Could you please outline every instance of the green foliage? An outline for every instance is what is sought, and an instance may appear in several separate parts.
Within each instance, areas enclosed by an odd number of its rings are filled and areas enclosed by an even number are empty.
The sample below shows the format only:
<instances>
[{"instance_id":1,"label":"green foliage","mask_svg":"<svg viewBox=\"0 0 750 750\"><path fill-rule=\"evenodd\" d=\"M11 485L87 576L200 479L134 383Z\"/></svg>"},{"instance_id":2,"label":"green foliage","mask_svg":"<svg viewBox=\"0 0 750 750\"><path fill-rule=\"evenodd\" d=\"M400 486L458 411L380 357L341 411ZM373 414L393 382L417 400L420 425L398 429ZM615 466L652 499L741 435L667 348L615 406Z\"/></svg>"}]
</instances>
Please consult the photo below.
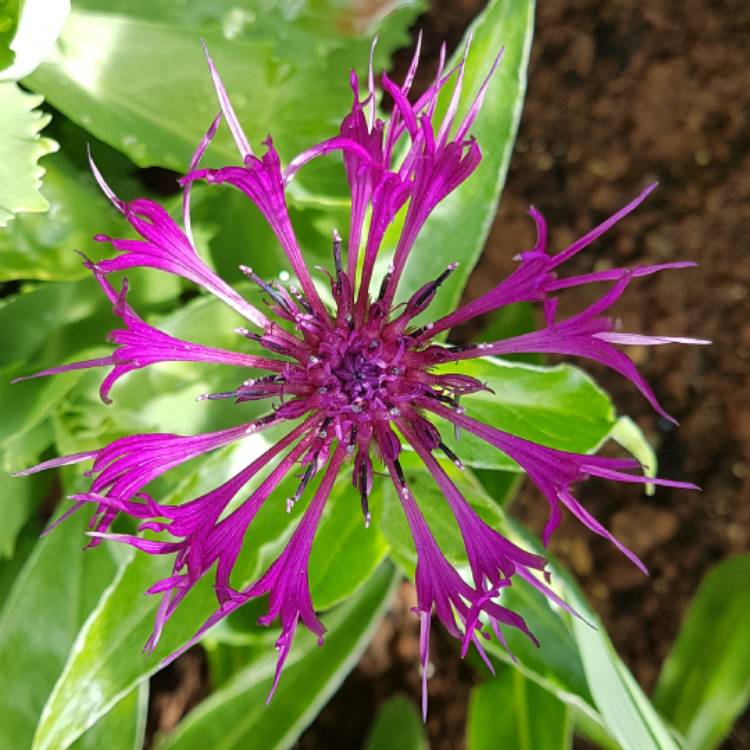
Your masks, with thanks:
<instances>
[{"instance_id":1,"label":"green foliage","mask_svg":"<svg viewBox=\"0 0 750 750\"><path fill-rule=\"evenodd\" d=\"M30 214L19 215L0 236L0 280L8 280L16 278L61 281L84 278L88 274L75 250L84 250L96 259L105 248L90 241L95 232L106 234L122 231L121 222L116 220L116 213L99 191L89 174L74 167L64 153L59 153L45 160L46 173L41 193L50 209L46 215ZM65 319L58 315L52 319L65 323ZM47 293L54 294L56 287L49 287ZM94 256L92 249L99 251Z\"/></svg>"},{"instance_id":2,"label":"green foliage","mask_svg":"<svg viewBox=\"0 0 750 750\"><path fill-rule=\"evenodd\" d=\"M520 750L571 750L573 729L569 708L554 696L523 676L521 671L502 665L495 676L472 690L469 706L467 729L467 750L494 750L500 746Z\"/></svg>"},{"instance_id":3,"label":"green foliage","mask_svg":"<svg viewBox=\"0 0 750 750\"><path fill-rule=\"evenodd\" d=\"M459 261L461 265L444 284L439 295L430 307L430 316L437 317L455 308L470 274L482 250L496 212L520 118L526 83L526 71L533 32L534 0L491 0L469 29L473 36L471 52L466 64L459 117L466 112L499 49L505 47L504 57L488 88L482 109L471 130L482 148L483 160L471 178L471 187L454 192L435 209L419 236L405 268L399 291L404 297L418 288L428 279L435 278L452 262ZM397 221L386 236L394 247L401 224ZM439 108L447 108L451 92L448 86L439 100ZM383 253L378 266L384 271L389 261L388 254ZM458 47L452 61L457 62L463 54L463 47Z\"/></svg>"},{"instance_id":4,"label":"green foliage","mask_svg":"<svg viewBox=\"0 0 750 750\"><path fill-rule=\"evenodd\" d=\"M170 572L170 562L108 545L83 554L85 519L80 513L37 542L46 503L83 486L78 465L50 477L15 479L6 474L50 456L90 449L133 431L196 432L234 425L238 408L229 402L191 404L199 393L234 386L237 373L230 368L174 363L131 374L114 388L115 407L104 407L95 396L100 373L75 373L11 385L13 377L110 351L103 341L117 320L73 249L97 257L112 250L90 240L95 233L129 236L124 222L99 192L84 161L87 141L118 193L127 199L149 191L135 181L138 166L183 169L218 107L198 42L205 37L255 149L270 132L284 160L335 132L351 101L347 70L365 72L372 35L379 34L376 67L386 66L424 4L419 0L356 4L340 0L240 0L230 8L210 0L79 0L68 20L57 49L23 84L0 83L0 251L0 282L20 280L0 302L0 495L4 500L0 542L0 668L6 687L0 691L0 750L139 749L143 743L149 679L217 606L209 575L199 583L170 621L154 656L140 656L159 601L143 591ZM675 750L703 750L716 747L749 700L747 556L724 562L706 577L650 703L614 651L602 624L568 574L552 560L552 584L592 626L563 612L522 580L503 593L503 603L521 613L542 644L537 649L519 632L505 633L518 667L494 640L486 646L499 672L472 691L467 734L469 750L502 746L522 749L570 748L571 727L606 750ZM275 664L275 629L256 625L263 601L239 609L204 638L212 675L212 694L158 744L160 749L290 747L355 665L388 605L396 577L389 558L410 575L416 558L398 498L388 481L377 481L371 501L373 527L365 529L350 476L335 483L312 550L310 582L313 599L328 630L324 649L301 627L272 705L264 706ZM486 239L504 182L523 100L534 13L532 0L490 0L475 22L459 114L465 112L500 45L506 53L473 129L485 156L471 183L444 202L429 220L406 268L401 293L405 295L458 259L461 267L442 288L429 312L437 317L455 306ZM616 415L610 399L591 378L572 366L489 359L449 367L482 380L491 390L462 398L467 413L509 432L560 449L592 453L610 436L655 472L655 455L633 421ZM196 186L192 217L200 253L240 291L257 299L236 268L246 262L269 279L289 269L272 233L245 197L226 188ZM148 321L181 338L230 349L249 345L232 332L238 316L204 293L185 303L186 284L171 277L137 270L130 273L131 300ZM538 543L502 511L523 477L517 464L472 437L442 425L444 438L470 467L462 474L450 463L445 468L483 519L510 537L541 554ZM349 223L341 159L331 158L305 169L292 185L291 216L310 265L329 262L331 230ZM281 436L273 430L181 467L153 485L154 496L180 503L220 484ZM237 588L255 579L281 551L304 509L304 500L288 515L282 502L298 482L292 477L270 498L253 522L234 574ZM432 530L450 561L467 574L467 558L449 507L428 472L407 452L403 466ZM396 697L381 707L365 748L426 748L425 732L410 702ZM491 318L479 341L522 333L535 324L530 306L521 304ZM0 3L0 69L7 65L20 2ZM223 125L207 162L235 162L238 155ZM59 111L50 130L63 149L37 164L57 143L39 134L49 121L40 95ZM391 249L403 222L400 216L385 239ZM256 415L258 405L242 404L242 419ZM179 197L166 198L168 209L179 214ZM450 85L438 104L447 107Z\"/></svg>"},{"instance_id":5,"label":"green foliage","mask_svg":"<svg viewBox=\"0 0 750 750\"><path fill-rule=\"evenodd\" d=\"M145 737L149 690L147 683L142 683L121 700L89 730L70 746L72 750L100 750L105 747L109 750L142 750Z\"/></svg>"},{"instance_id":6,"label":"green foliage","mask_svg":"<svg viewBox=\"0 0 750 750\"><path fill-rule=\"evenodd\" d=\"M584 372L570 365L543 367L489 358L467 360L435 369L470 375L485 384L489 390L463 396L460 403L466 410L467 415L518 436L562 450L586 452L595 450L609 434L615 424L615 413L609 397ZM442 424L443 440L454 449L466 464L476 468L518 471L517 465L494 448L470 434L462 433L458 441L451 425Z\"/></svg>"},{"instance_id":7,"label":"green foliage","mask_svg":"<svg viewBox=\"0 0 750 750\"><path fill-rule=\"evenodd\" d=\"M654 704L685 736L687 750L710 750L719 746L750 701L750 592L750 554L727 559L713 567L704 578L687 613L676 642L663 667L654 694Z\"/></svg>"},{"instance_id":8,"label":"green foliage","mask_svg":"<svg viewBox=\"0 0 750 750\"><path fill-rule=\"evenodd\" d=\"M256 148L270 133L284 160L333 134L351 99L347 76L349 66L365 67L372 33L381 35L377 61L381 67L396 47L407 42L404 32L421 5L414 0L398 0L395 12L382 19L382 11L365 11L359 16L340 2L292 3L268 3L261 0L244 0L229 7L205 1L185 4L89 1L76 4L61 35L61 56L41 66L27 82L72 120L105 142L126 153L138 166L162 166L183 171L218 107L198 40L204 38L219 68L241 122ZM239 158L227 131L222 129L212 150L213 158L232 163Z\"/></svg>"},{"instance_id":9,"label":"green foliage","mask_svg":"<svg viewBox=\"0 0 750 750\"><path fill-rule=\"evenodd\" d=\"M40 158L57 150L58 145L53 141L38 134L49 122L50 116L36 109L43 101L42 97L29 94L12 82L0 82L0 228L6 226L16 214L23 212L42 212L47 210L48 204L40 192L41 180L45 169L38 164Z\"/></svg>"},{"instance_id":10,"label":"green foliage","mask_svg":"<svg viewBox=\"0 0 750 750\"><path fill-rule=\"evenodd\" d=\"M298 635L299 642L290 658L272 702L266 706L265 701L272 682L275 665L275 653L267 651L260 658L253 660L184 720L176 731L159 744L159 750L189 750L209 747L218 750L240 750L252 746L273 750L289 748L355 665L367 645L392 596L397 579L392 566L386 563L378 569L360 591L330 613L326 619L328 630L323 648L318 648L314 639L307 631Z\"/></svg>"},{"instance_id":11,"label":"green foliage","mask_svg":"<svg viewBox=\"0 0 750 750\"><path fill-rule=\"evenodd\" d=\"M4 70L12 64L15 58L15 53L9 48L16 32L22 3L21 0L4 0L0 5L0 71Z\"/></svg>"},{"instance_id":12,"label":"green foliage","mask_svg":"<svg viewBox=\"0 0 750 750\"><path fill-rule=\"evenodd\" d=\"M5 684L13 688L0 690L0 713L4 717L0 740L0 748L11 750L29 746L46 700L64 664L77 633L114 575L116 565L109 548L100 548L85 555L80 554L86 518L81 515L68 521L38 544L18 575L0 614L0 669Z\"/></svg>"},{"instance_id":13,"label":"green foliage","mask_svg":"<svg viewBox=\"0 0 750 750\"><path fill-rule=\"evenodd\" d=\"M409 700L402 696L397 695L390 699L382 705L376 716L365 743L364 750L427 750L428 746L423 725L415 707Z\"/></svg>"}]
</instances>

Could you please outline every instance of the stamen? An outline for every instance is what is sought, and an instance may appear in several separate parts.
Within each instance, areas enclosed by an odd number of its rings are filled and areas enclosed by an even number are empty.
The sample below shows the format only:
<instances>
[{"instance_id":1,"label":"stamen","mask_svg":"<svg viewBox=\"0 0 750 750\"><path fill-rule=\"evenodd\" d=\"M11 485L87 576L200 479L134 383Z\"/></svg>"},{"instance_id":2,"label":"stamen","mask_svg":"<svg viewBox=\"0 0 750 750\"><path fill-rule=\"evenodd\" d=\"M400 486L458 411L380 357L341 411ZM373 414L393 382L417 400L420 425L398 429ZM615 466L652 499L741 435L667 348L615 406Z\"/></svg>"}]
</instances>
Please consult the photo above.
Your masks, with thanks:
<instances>
[{"instance_id":1,"label":"stamen","mask_svg":"<svg viewBox=\"0 0 750 750\"><path fill-rule=\"evenodd\" d=\"M364 519L365 528L369 528L371 517L369 510L369 500L367 474L367 463L363 460L360 464L359 473L359 480L358 484L360 492L361 507Z\"/></svg>"},{"instance_id":2,"label":"stamen","mask_svg":"<svg viewBox=\"0 0 750 750\"><path fill-rule=\"evenodd\" d=\"M286 502L286 512L290 513L294 506L301 497L310 481L314 475L315 471L315 461L307 467L295 492L292 497L288 498Z\"/></svg>"},{"instance_id":3,"label":"stamen","mask_svg":"<svg viewBox=\"0 0 750 750\"><path fill-rule=\"evenodd\" d=\"M381 286L378 294L377 301L381 302L385 296L388 287L391 279L395 271L395 266L391 263L388 267L387 271L381 283Z\"/></svg>"},{"instance_id":4,"label":"stamen","mask_svg":"<svg viewBox=\"0 0 750 750\"><path fill-rule=\"evenodd\" d=\"M333 247L333 253L334 261L337 277L340 284L340 278L343 272L341 249L342 243L342 239L338 231L334 228L332 237Z\"/></svg>"},{"instance_id":5,"label":"stamen","mask_svg":"<svg viewBox=\"0 0 750 750\"><path fill-rule=\"evenodd\" d=\"M445 443L441 441L439 445L440 450L452 461L457 468L463 471L465 467L463 463L460 459Z\"/></svg>"},{"instance_id":6,"label":"stamen","mask_svg":"<svg viewBox=\"0 0 750 750\"><path fill-rule=\"evenodd\" d=\"M415 305L420 308L424 306L432 297L439 288L451 274L455 271L459 264L455 262L449 265L435 280L427 284L417 293L413 299Z\"/></svg>"},{"instance_id":7,"label":"stamen","mask_svg":"<svg viewBox=\"0 0 750 750\"><path fill-rule=\"evenodd\" d=\"M274 289L270 284L266 282L255 273L252 268L241 264L238 268L243 274L257 285L266 293L290 316L294 317L295 312L288 304L281 294Z\"/></svg>"},{"instance_id":8,"label":"stamen","mask_svg":"<svg viewBox=\"0 0 750 750\"><path fill-rule=\"evenodd\" d=\"M315 314L312 308L304 294L295 286L291 285L288 291L296 298L299 303L303 308L310 316Z\"/></svg>"},{"instance_id":9,"label":"stamen","mask_svg":"<svg viewBox=\"0 0 750 750\"><path fill-rule=\"evenodd\" d=\"M403 488L409 490L406 486L406 482L404 472L399 460L394 458L393 464L398 477L400 483Z\"/></svg>"},{"instance_id":10,"label":"stamen","mask_svg":"<svg viewBox=\"0 0 750 750\"><path fill-rule=\"evenodd\" d=\"M236 391L217 392L205 393L200 395L196 397L196 401L217 400L237 398L238 392Z\"/></svg>"}]
</instances>

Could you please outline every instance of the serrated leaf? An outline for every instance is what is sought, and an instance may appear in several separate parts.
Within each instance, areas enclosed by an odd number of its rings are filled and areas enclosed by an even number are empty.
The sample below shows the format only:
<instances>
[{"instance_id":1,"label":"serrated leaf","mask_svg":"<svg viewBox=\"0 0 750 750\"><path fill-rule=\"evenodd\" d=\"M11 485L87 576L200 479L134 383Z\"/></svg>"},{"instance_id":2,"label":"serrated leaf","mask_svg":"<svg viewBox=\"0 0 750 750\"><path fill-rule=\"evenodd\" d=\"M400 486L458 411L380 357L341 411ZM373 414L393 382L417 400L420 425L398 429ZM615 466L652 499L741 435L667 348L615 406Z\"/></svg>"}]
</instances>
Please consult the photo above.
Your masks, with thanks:
<instances>
[{"instance_id":1,"label":"serrated leaf","mask_svg":"<svg viewBox=\"0 0 750 750\"><path fill-rule=\"evenodd\" d=\"M81 260L74 250L86 251L96 261L103 252L111 251L108 247L94 243L91 239L94 234L117 235L123 231L123 224L96 186L91 175L79 172L62 152L45 160L46 175L41 190L41 195L51 208L45 215L21 214L0 235L0 280L8 280L16 278L46 280L73 280L90 276L90 272L83 267Z\"/></svg>"},{"instance_id":2,"label":"serrated leaf","mask_svg":"<svg viewBox=\"0 0 750 750\"><path fill-rule=\"evenodd\" d=\"M360 658L389 602L398 578L390 564L384 564L359 592L330 613L327 619L328 632L324 646L317 649L309 633L299 633L306 654L285 668L277 691L269 706L265 704L275 665L275 655L270 654L260 661L252 663L191 713L159 746L159 750L187 750L210 747L214 750L241 750L250 746L261 747L265 750L280 750L291 747L305 726L312 720Z\"/></svg>"},{"instance_id":3,"label":"serrated leaf","mask_svg":"<svg viewBox=\"0 0 750 750\"><path fill-rule=\"evenodd\" d=\"M115 572L115 563L109 550L101 548L82 554L81 549L86 520L85 514L79 513L38 543L16 580L0 615L0 671L6 684L13 688L0 691L0 715L4 716L0 730L0 748L7 750L29 747L40 713L65 663L77 632Z\"/></svg>"},{"instance_id":4,"label":"serrated leaf","mask_svg":"<svg viewBox=\"0 0 750 750\"><path fill-rule=\"evenodd\" d=\"M654 705L685 735L687 750L710 750L717 747L730 731L733 724L750 702L750 602L750 555L741 555L724 560L712 568L704 578L691 604L674 645L662 669L654 694Z\"/></svg>"},{"instance_id":5,"label":"serrated leaf","mask_svg":"<svg viewBox=\"0 0 750 750\"><path fill-rule=\"evenodd\" d=\"M0 82L0 227L5 227L16 214L23 212L42 212L47 210L49 204L40 192L41 180L45 170L38 162L40 158L57 150L58 146L53 140L40 136L40 131L49 123L51 116L36 109L43 101L42 97L24 92L13 82Z\"/></svg>"},{"instance_id":6,"label":"serrated leaf","mask_svg":"<svg viewBox=\"0 0 750 750\"><path fill-rule=\"evenodd\" d=\"M526 678L516 668L501 666L496 675L472 690L469 703L467 726L467 750L494 750L500 746L518 750L570 750L572 746L572 723L569 708L553 695Z\"/></svg>"}]
</instances>

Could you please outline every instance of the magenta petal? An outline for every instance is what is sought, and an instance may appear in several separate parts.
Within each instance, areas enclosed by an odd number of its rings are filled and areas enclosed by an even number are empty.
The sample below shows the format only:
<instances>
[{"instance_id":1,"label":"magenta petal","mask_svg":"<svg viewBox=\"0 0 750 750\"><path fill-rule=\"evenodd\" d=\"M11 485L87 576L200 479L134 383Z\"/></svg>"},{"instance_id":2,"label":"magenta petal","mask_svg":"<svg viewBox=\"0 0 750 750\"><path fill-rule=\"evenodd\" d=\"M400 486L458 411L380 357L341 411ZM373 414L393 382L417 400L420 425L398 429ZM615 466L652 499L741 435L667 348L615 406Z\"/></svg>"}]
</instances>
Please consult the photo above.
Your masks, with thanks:
<instances>
[{"instance_id":1,"label":"magenta petal","mask_svg":"<svg viewBox=\"0 0 750 750\"><path fill-rule=\"evenodd\" d=\"M95 265L97 271L106 274L135 267L148 267L185 278L204 288L252 322L262 327L269 325L268 319L239 295L212 271L199 257L187 236L176 224L163 207L151 200L142 198L127 203L120 202L121 209L127 220L143 239L137 240L111 238L104 235L96 235L95 240L109 242L122 255L113 259L102 260Z\"/></svg>"},{"instance_id":2,"label":"magenta petal","mask_svg":"<svg viewBox=\"0 0 750 750\"><path fill-rule=\"evenodd\" d=\"M210 55L206 43L202 42L203 49L221 108L223 114L226 120L241 156L243 159L253 153L247 138L237 118L224 85Z\"/></svg>"},{"instance_id":3,"label":"magenta petal","mask_svg":"<svg viewBox=\"0 0 750 750\"><path fill-rule=\"evenodd\" d=\"M414 102L409 99L421 53L421 34L403 83L382 76L382 87L394 102L390 113L378 119L372 44L364 99L356 72L349 75L353 101L337 132L293 158L285 170L269 136L264 153L255 157L212 59L205 53L221 111L198 144L183 180L182 227L159 203L148 198L121 201L91 160L92 173L104 194L135 230L134 238L94 237L112 245L116 257L86 263L123 324L109 336L115 348L110 356L59 365L18 380L102 366L110 368L99 389L105 402L115 381L129 372L162 362L199 362L240 368L239 385L197 397L208 412L214 401L234 402L239 414L265 413L251 422L202 434L145 433L121 437L102 448L44 461L21 475L93 459L88 488L70 496L72 504L49 529L85 505L94 508L89 523L90 547L109 539L151 555L170 555L172 565L146 591L160 597L146 651L154 650L165 627L196 584L212 571L218 608L169 660L194 644L208 629L250 600L267 596L268 608L260 624L279 622L278 657L269 700L275 691L300 622L322 642L325 629L315 611L309 584L310 551L334 482L346 463L366 525L384 464L396 490L414 542L422 676L422 712L426 717L430 627L434 615L460 643L463 656L472 643L490 671L494 668L483 644L493 634L507 650L504 626L515 628L537 643L522 617L503 605L507 590L520 578L570 615L575 613L550 587L544 559L517 546L481 519L442 464L443 457L462 470L463 464L430 417L437 416L483 439L515 460L544 494L550 513L542 538L546 545L566 509L592 531L612 542L641 569L646 569L572 494L573 485L592 476L614 481L691 488L687 483L642 476L635 460L568 453L524 440L467 417L459 401L468 394L492 391L481 380L434 366L463 359L521 351L569 354L602 362L631 380L662 415L656 396L618 345L707 344L701 339L623 332L606 313L632 279L693 264L682 261L624 269L606 269L560 279L556 270L640 204L653 187L557 255L547 254L548 227L540 212L529 209L538 234L533 248L517 254L518 268L488 292L431 323L416 323L458 264L450 262L435 279L424 279L401 304L395 304L399 284L423 226L439 204L475 172L483 154L470 133L502 54L497 56L462 120L458 120L469 45L459 65L445 73L446 47L442 45L434 80ZM249 266L257 249L251 242L240 271L255 285L266 315L221 280L196 252L190 221L191 188L195 180L233 185L254 203L274 232L302 288L263 278ZM127 281L117 290L108 275L138 266L179 276L210 292L261 330L234 329L242 344L264 352L248 354L181 340L149 324L127 303ZM348 239L330 225L332 263L316 268L330 282L331 311L324 306L294 229L287 202L289 183L304 164L339 150L352 197ZM156 501L151 483L174 468L282 422L288 427L220 485L172 505ZM403 440L412 447L448 503L460 531L470 568L465 579L442 554L400 463ZM312 486L316 488L281 554L257 580L242 588L235 566L245 545L264 542L253 533L257 513L268 503L290 514ZM540 303L545 321L541 330L490 344L443 344L434 337L477 316L521 300ZM578 314L557 320L559 291L601 281L614 283L598 300ZM239 151L240 163L207 170L199 165L224 119ZM386 232L402 219L391 263L381 257ZM111 532L120 513L129 517L140 534ZM453 79L456 83L441 120L437 117L439 96ZM284 479L296 479L288 498L278 494ZM385 271L378 289L370 288L377 269ZM264 412L255 412L255 400L268 404Z\"/></svg>"},{"instance_id":4,"label":"magenta petal","mask_svg":"<svg viewBox=\"0 0 750 750\"><path fill-rule=\"evenodd\" d=\"M583 508L570 492L570 487L575 483L593 476L624 482L661 484L693 490L694 485L625 472L639 467L637 461L571 453L540 445L512 435L491 427L439 404L431 405L427 408L442 417L476 435L504 452L524 469L531 479L544 494L550 506L550 520L544 534L545 544L559 521L561 503L591 530L613 542L632 561L645 572L645 567L635 554L619 542L595 519Z\"/></svg>"}]
</instances>

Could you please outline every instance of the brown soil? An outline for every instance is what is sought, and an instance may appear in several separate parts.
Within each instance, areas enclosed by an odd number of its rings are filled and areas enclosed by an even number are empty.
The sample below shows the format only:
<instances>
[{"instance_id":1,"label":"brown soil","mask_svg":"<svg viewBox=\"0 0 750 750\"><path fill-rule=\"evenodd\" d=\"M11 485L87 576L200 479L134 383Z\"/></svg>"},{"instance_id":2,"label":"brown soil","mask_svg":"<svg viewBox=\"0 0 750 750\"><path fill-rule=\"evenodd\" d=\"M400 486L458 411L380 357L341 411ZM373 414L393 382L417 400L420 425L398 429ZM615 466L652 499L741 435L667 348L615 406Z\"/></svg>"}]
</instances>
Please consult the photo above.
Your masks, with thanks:
<instances>
[{"instance_id":1,"label":"brown soil","mask_svg":"<svg viewBox=\"0 0 750 750\"><path fill-rule=\"evenodd\" d=\"M590 369L615 398L622 413L632 414L658 448L661 475L698 482L703 493L661 491L650 499L634 488L596 482L579 490L588 508L641 556L652 572L646 579L608 545L572 522L562 524L551 549L572 567L604 619L618 650L646 690L650 690L703 574L720 559L749 549L750 527L750 396L746 387L750 366L750 263L744 238L750 221L750 129L750 68L746 43L750 33L750 6L743 0L653 0L644 4L623 0L542 0L539 4L528 91L520 133L502 203L484 258L467 291L474 297L513 268L512 254L533 244L533 225L524 212L532 201L550 221L553 249L561 248L624 204L649 182L658 178L661 186L641 209L573 262L572 274L602 267L692 259L702 264L695 270L667 273L636 282L616 309L627 330L712 338L712 348L668 347L630 352L666 407L682 423L677 430L656 417L628 384L601 369ZM418 702L417 623L409 611L412 588L407 584L361 662L299 742L300 749L360 748L377 706L398 691ZM430 714L427 725L432 750L458 750L463 747L467 696L476 678L472 669L458 659L456 644L436 627L433 637L434 678L430 682ZM454 46L482 0L434 0L434 9L418 22L425 31L426 72L443 39ZM545 513L537 493L526 488L513 509L535 529L541 528ZM750 750L750 715L743 717L723 749ZM569 292L566 302L573 310L591 299L587 290ZM396 63L402 70L410 55L406 50Z\"/></svg>"}]
</instances>

